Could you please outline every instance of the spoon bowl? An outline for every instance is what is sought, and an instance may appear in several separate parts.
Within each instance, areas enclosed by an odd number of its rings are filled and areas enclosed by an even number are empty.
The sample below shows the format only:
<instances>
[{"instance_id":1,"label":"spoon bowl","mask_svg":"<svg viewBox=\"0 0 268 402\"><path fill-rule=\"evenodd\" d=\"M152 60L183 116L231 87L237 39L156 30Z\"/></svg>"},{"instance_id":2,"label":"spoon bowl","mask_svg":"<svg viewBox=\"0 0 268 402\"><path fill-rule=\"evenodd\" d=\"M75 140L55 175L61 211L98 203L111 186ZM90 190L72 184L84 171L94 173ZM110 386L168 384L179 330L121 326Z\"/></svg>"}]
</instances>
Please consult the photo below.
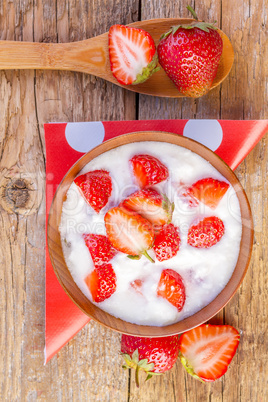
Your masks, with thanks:
<instances>
[{"instance_id":1,"label":"spoon bowl","mask_svg":"<svg viewBox=\"0 0 268 402\"><path fill-rule=\"evenodd\" d=\"M0 69L39 69L62 70L74 71L91 74L104 79L124 88L138 93L155 96L176 98L183 97L171 80L168 77L162 68L142 84L123 86L115 79L111 72L108 50L108 31L106 33L86 40L69 43L39 43L8 41L0 41ZM171 26L182 24L188 24L194 21L193 19L177 19L167 18L165 19L152 19L128 24L128 26L143 29L151 34L157 47L162 34L169 30ZM230 72L234 59L234 54L232 46L229 39L222 31L218 29L223 41L223 50L217 74L210 89L214 88L220 84Z\"/></svg>"}]
</instances>

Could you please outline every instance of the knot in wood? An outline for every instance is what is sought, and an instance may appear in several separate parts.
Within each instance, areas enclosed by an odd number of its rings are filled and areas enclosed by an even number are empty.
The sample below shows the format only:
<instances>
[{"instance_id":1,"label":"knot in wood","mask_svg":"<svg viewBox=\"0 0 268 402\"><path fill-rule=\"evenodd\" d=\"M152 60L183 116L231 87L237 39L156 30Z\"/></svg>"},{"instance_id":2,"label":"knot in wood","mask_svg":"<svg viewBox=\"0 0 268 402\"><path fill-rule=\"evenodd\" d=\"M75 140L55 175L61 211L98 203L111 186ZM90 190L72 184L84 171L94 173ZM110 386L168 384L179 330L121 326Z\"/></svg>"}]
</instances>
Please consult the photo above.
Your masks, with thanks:
<instances>
[{"instance_id":1,"label":"knot in wood","mask_svg":"<svg viewBox=\"0 0 268 402\"><path fill-rule=\"evenodd\" d=\"M15 174L12 170L4 174L0 179L0 204L6 211L10 213L14 213L22 215L27 215L35 213L39 207L42 197L43 184L38 175L29 173L27 174L20 172L15 172Z\"/></svg>"},{"instance_id":2,"label":"knot in wood","mask_svg":"<svg viewBox=\"0 0 268 402\"><path fill-rule=\"evenodd\" d=\"M14 183L11 182L9 186L6 187L6 197L13 203L15 208L25 208L30 197L29 192L26 181L23 179L18 179L13 182Z\"/></svg>"}]
</instances>

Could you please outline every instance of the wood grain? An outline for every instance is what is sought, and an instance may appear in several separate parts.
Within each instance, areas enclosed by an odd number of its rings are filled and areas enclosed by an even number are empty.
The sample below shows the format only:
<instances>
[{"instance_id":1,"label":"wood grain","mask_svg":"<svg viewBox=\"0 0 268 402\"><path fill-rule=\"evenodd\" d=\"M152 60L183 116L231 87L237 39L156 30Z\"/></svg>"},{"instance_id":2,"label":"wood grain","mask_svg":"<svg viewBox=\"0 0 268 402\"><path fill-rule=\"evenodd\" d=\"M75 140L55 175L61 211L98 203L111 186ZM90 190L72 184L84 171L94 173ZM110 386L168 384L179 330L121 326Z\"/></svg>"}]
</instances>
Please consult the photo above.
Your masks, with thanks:
<instances>
[{"instance_id":1,"label":"wood grain","mask_svg":"<svg viewBox=\"0 0 268 402\"><path fill-rule=\"evenodd\" d=\"M214 320L233 325L241 331L241 342L237 353L226 375L216 383L204 385L186 375L179 363L168 373L145 384L138 390L134 385L133 376L122 370L118 361L119 335L92 322L88 325L47 364L43 367L45 272L45 203L44 199L45 155L43 124L49 121L77 121L168 118L259 119L268 117L267 90L268 47L265 2L258 0L242 1L205 0L195 4L200 19L217 20L219 26L231 40L235 53L235 62L230 74L223 84L199 100L157 98L131 93L93 76L62 71L1 71L0 82L0 178L6 177L14 187L14 195L8 206L0 202L0 281L2 285L0 299L1 316L0 357L0 399L4 401L156 401L204 401L253 402L266 401L268 392L267 335L268 300L267 267L267 154L267 136L258 144L236 171L249 197L255 222L255 236L251 264L241 287L229 304ZM74 0L10 1L0 0L0 40L7 40L63 43L86 39L106 32L113 23L127 24L141 19L158 18L184 18L189 16L186 7L189 1L131 0ZM30 182L38 191L38 196L32 200L32 210L25 208L17 190L23 178L25 194Z\"/></svg>"}]
</instances>

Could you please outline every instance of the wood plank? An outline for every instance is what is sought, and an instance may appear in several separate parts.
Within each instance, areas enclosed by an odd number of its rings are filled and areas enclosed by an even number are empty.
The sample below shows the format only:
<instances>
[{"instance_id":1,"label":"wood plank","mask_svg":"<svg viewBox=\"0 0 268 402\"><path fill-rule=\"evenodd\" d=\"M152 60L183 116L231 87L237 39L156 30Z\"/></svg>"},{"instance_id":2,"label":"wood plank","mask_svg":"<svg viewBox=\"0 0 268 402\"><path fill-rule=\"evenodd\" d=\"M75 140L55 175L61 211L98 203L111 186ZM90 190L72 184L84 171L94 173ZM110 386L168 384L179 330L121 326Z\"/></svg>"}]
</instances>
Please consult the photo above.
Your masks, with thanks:
<instances>
[{"instance_id":1,"label":"wood plank","mask_svg":"<svg viewBox=\"0 0 268 402\"><path fill-rule=\"evenodd\" d=\"M1 400L87 400L91 401L126 400L128 389L128 376L122 375L121 365L117 363L119 348L119 335L92 322L85 328L56 356L43 368L43 361L45 304L45 271L45 232L44 163L45 153L43 123L50 121L77 121L135 119L135 95L98 79L80 74L51 72L10 71L1 73L1 114L5 124L0 128L1 174L11 168L19 167L19 171L38 181L37 187L43 198L39 209L30 216L21 216L19 211L10 214L1 207L1 218L2 228L0 236L4 254L1 258L1 281L4 285L4 290L1 294L1 357L0 362L1 384L0 390ZM85 38L104 32L119 19L126 23L133 22L136 15L135 6L126 1L122 7L118 7L118 2L98 1L91 4L83 0L78 5L76 1L47 1L40 2L25 2L16 5L10 2L8 11L5 1L1 6L1 39L54 42L59 41L66 42ZM108 13L108 9L115 13Z\"/></svg>"},{"instance_id":2,"label":"wood plank","mask_svg":"<svg viewBox=\"0 0 268 402\"><path fill-rule=\"evenodd\" d=\"M224 310L211 320L212 324L224 322L237 327L241 333L241 343L238 352L225 376L213 384L201 384L184 373L183 369L178 361L174 369L164 375L165 379L152 379L149 383L138 391L135 387L133 378L131 384L131 400L190 401L210 401L265 400L267 389L267 366L263 361L267 361L267 340L263 338L267 325L267 286L263 261L267 261L267 253L265 246L261 247L261 243L266 243L265 208L267 211L267 203L261 198L262 188L265 192L265 171L267 173L266 140L263 140L246 159L236 171L250 198L254 216L258 218L259 229L255 236L257 238L249 271L240 289ZM256 50L253 29L264 17L264 9L257 1L242 13L243 1L236 5L237 9L242 12L232 13L233 2L214 2L206 1L201 4L196 3L198 18L212 21L215 19L219 22L219 26L230 38L235 50L235 65L224 83L204 97L196 100L188 99L161 99L139 96L139 118L190 118L259 119L267 117L267 93L264 89L264 81L260 78L267 76L267 63L260 63L261 55L267 61L267 38L264 34L265 30L264 23L260 29ZM188 2L183 2L160 8L157 1L142 2L142 19L153 15L159 17L186 17L185 8ZM266 351L260 355L257 350ZM256 173L256 160L259 166ZM250 273L254 266L254 273ZM261 373L261 377L255 373Z\"/></svg>"}]
</instances>

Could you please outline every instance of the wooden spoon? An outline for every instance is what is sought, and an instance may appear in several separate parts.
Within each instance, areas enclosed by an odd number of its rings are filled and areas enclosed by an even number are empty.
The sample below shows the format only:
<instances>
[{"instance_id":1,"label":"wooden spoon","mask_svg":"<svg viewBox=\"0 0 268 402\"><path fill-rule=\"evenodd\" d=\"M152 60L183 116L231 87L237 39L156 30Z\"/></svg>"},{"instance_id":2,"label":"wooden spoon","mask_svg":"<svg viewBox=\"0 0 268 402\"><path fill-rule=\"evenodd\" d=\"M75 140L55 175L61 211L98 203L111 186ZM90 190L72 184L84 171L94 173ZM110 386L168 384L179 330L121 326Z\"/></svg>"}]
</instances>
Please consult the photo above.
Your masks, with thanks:
<instances>
[{"instance_id":1,"label":"wooden spoon","mask_svg":"<svg viewBox=\"0 0 268 402\"><path fill-rule=\"evenodd\" d=\"M144 94L165 97L183 97L172 82L167 76L162 68L144 83L137 85L122 86L113 76L111 72L108 51L108 32L96 37L81 41L70 43L38 43L7 41L0 41L0 69L47 69L76 71L91 74L99 77L132 91ZM154 19L136 22L128 25L130 26L144 29L151 34L157 46L161 34L165 33L172 26L180 24L188 24L195 20L189 19L168 19ZM227 76L232 66L234 58L234 54L232 46L227 36L220 29L219 32L223 41L223 51L216 77L211 88L212 89L221 83Z\"/></svg>"}]
</instances>

